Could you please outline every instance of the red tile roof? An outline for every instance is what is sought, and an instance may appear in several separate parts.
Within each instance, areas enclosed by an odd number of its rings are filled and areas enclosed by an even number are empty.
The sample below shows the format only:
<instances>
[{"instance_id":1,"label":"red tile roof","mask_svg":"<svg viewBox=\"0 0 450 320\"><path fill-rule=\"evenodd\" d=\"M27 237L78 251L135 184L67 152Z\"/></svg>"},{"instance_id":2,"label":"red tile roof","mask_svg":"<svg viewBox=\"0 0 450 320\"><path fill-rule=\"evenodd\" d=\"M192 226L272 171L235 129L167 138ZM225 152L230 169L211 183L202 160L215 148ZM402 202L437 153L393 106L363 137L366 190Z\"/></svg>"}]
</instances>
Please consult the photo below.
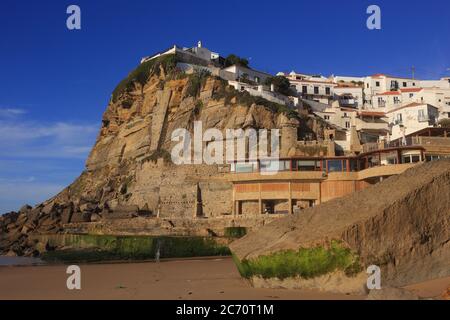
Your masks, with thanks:
<instances>
[{"instance_id":1,"label":"red tile roof","mask_svg":"<svg viewBox=\"0 0 450 320\"><path fill-rule=\"evenodd\" d=\"M422 88L403 88L405 89L401 89L399 90L403 93L404 91L405 93L412 92L418 92L422 90Z\"/></svg>"},{"instance_id":2,"label":"red tile roof","mask_svg":"<svg viewBox=\"0 0 450 320\"><path fill-rule=\"evenodd\" d=\"M386 92L377 94L378 95L398 95L402 94L398 91L390 91Z\"/></svg>"},{"instance_id":3,"label":"red tile roof","mask_svg":"<svg viewBox=\"0 0 450 320\"><path fill-rule=\"evenodd\" d=\"M384 112L370 111L360 111L359 110L358 115L367 116L384 117L385 117L386 114Z\"/></svg>"}]
</instances>

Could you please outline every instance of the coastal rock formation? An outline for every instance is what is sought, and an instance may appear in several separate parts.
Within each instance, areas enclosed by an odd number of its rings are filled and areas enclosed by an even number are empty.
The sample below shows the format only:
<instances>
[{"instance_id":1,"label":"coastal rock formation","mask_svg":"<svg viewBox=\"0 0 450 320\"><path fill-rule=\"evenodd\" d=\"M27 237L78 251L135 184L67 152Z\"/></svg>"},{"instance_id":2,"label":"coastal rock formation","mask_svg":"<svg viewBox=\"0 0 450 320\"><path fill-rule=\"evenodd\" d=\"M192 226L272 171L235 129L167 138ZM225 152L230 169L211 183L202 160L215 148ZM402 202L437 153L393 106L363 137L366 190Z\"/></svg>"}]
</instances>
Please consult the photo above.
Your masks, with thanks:
<instances>
[{"instance_id":1,"label":"coastal rock formation","mask_svg":"<svg viewBox=\"0 0 450 320\"><path fill-rule=\"evenodd\" d=\"M391 177L380 183L345 197L329 201L314 208L306 209L299 214L280 219L254 231L234 242L230 246L238 264L249 278L267 278L267 274L281 275L279 280L276 276L265 281L254 281L255 286L262 282L267 284L270 279L273 285L281 286L289 277L293 282L303 270L296 270L294 265L289 271L289 261L302 261L293 259L302 254L309 259L317 258L318 262L337 261L330 269L323 272L315 272L318 277L329 271L332 272L342 266L343 271L353 273L347 280L364 273L369 265L378 265L381 270L381 286L403 286L417 282L449 276L450 270L450 159L422 164L408 170L400 175ZM366 276L349 291L361 292L361 288L365 285ZM336 290L332 280L328 284L322 284L324 290ZM346 262L356 262L360 266L351 265ZM338 248L336 242L348 250ZM284 256L283 263L277 263ZM326 249L333 248L333 243L337 250ZM272 268L264 274L267 268Z\"/></svg>"},{"instance_id":2,"label":"coastal rock formation","mask_svg":"<svg viewBox=\"0 0 450 320\"><path fill-rule=\"evenodd\" d=\"M195 121L201 121L203 131L213 127L224 133L226 129L251 128L262 128L269 129L289 127L300 128L302 132L313 132L316 125L313 119L302 117L283 106L252 97L247 93L237 92L222 80L205 73L186 74L177 70L174 57L168 56L141 64L124 79L113 92L111 100L103 116L101 129L96 142L86 162L86 170L69 186L54 197L34 207L25 206L19 211L0 216L0 254L34 255L39 253L28 238L29 233L45 234L62 232L69 224L95 223L101 225L102 221L121 220L126 221L139 217L156 217L168 220L155 225L170 234L169 229L177 230L178 223L169 220L227 216L231 213L231 184L224 178L228 165L172 165L170 153L175 143L171 139L172 132L181 127L192 133ZM208 233L206 227L198 232Z\"/></svg>"}]
</instances>

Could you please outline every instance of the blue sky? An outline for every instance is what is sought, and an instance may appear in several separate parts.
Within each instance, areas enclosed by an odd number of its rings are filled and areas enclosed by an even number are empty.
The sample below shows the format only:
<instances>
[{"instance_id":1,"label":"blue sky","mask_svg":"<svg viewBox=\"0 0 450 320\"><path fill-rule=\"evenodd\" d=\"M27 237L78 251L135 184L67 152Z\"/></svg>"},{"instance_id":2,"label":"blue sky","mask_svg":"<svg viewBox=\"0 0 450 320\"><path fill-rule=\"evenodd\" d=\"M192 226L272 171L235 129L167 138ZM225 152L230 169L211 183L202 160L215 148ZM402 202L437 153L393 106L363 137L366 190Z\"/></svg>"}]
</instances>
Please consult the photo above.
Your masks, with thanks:
<instances>
[{"instance_id":1,"label":"blue sky","mask_svg":"<svg viewBox=\"0 0 450 320\"><path fill-rule=\"evenodd\" d=\"M16 209L25 203L35 204L56 193L76 178L83 169L86 156L96 137L102 115L114 87L138 62L141 57L174 45L190 46L201 40L205 46L224 55L234 53L250 59L252 66L272 73L294 70L301 72L323 74L361 75L381 73L409 76L413 64L418 78L437 78L446 75L450 64L450 2L446 0L408 1L321 0L309 1L177 1L119 1L113 0L77 1L38 1L2 0L0 8L0 212ZM71 4L79 5L82 13L82 30L70 31L66 28L66 8ZM366 8L372 4L380 5L382 17L382 29L371 31L366 28Z\"/></svg>"}]
</instances>

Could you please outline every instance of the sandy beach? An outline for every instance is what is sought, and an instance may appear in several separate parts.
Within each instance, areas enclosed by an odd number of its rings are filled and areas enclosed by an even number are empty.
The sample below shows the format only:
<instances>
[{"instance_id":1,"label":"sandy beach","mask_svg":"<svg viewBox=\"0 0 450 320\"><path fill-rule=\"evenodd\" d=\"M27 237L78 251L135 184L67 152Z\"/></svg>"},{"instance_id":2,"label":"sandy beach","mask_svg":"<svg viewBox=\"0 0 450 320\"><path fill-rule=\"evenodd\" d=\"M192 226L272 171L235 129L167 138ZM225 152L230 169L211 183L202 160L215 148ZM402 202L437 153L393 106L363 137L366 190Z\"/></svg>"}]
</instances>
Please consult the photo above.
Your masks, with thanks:
<instances>
[{"instance_id":1,"label":"sandy beach","mask_svg":"<svg viewBox=\"0 0 450 320\"><path fill-rule=\"evenodd\" d=\"M252 288L246 280L242 279L237 271L231 258L218 258L214 259L181 260L173 261L134 263L92 264L80 265L82 275L81 290L67 290L66 285L67 275L65 265L30 266L0 266L0 299L186 299L190 300L201 299L236 299L240 300L257 299L364 299L364 296L353 296L305 290L263 289ZM413 287L419 294L429 297L439 296L450 283L450 277L418 285Z\"/></svg>"}]
</instances>

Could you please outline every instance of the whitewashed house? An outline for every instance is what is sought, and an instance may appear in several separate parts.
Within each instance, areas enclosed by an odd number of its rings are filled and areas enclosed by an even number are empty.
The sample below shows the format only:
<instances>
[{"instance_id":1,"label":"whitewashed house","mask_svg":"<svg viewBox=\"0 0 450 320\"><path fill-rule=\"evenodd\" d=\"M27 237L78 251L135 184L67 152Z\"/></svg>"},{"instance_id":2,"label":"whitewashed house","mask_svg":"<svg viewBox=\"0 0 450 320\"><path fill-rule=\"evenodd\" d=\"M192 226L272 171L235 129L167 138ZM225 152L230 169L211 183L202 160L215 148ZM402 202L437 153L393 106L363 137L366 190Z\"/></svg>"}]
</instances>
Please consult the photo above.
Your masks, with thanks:
<instances>
[{"instance_id":1,"label":"whitewashed house","mask_svg":"<svg viewBox=\"0 0 450 320\"><path fill-rule=\"evenodd\" d=\"M428 127L432 127L436 125L439 114L439 109L427 103L416 103L414 102L407 105L396 108L386 112L388 118L391 126L391 140L397 139L409 134Z\"/></svg>"}]
</instances>

